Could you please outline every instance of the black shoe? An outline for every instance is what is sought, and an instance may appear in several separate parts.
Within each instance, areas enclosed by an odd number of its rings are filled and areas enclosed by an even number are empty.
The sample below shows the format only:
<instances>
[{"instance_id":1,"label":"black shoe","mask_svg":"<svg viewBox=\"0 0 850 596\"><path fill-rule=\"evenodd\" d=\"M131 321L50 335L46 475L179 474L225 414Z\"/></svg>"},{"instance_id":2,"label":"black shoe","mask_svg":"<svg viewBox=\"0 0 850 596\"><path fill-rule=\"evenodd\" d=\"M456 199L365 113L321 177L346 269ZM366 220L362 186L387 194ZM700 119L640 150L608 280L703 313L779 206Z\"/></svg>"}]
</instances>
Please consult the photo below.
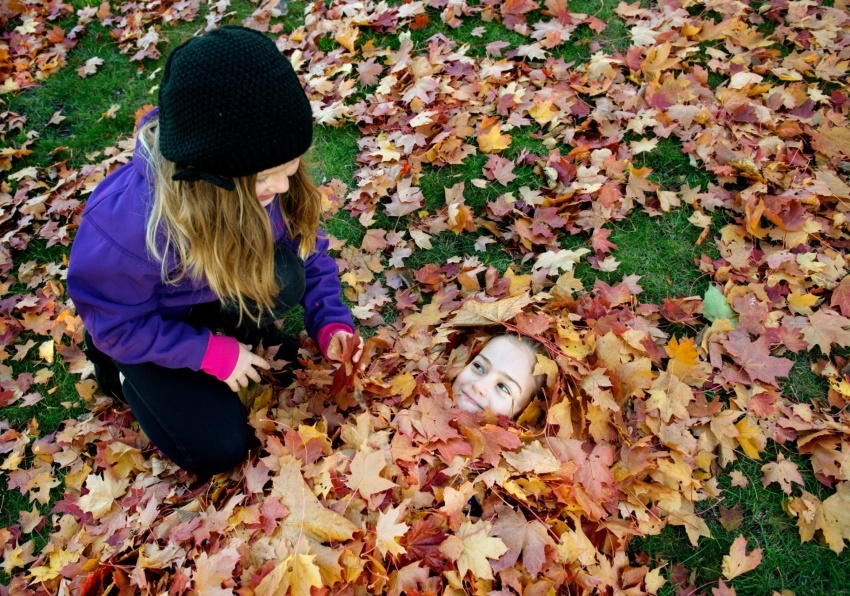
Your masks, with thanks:
<instances>
[{"instance_id":1,"label":"black shoe","mask_svg":"<svg viewBox=\"0 0 850 596\"><path fill-rule=\"evenodd\" d=\"M112 359L95 347L92 339L87 329L84 333L84 338L86 346L83 351L94 367L95 378L101 390L104 394L114 398L126 404L127 402L124 396L120 378L120 373Z\"/></svg>"}]
</instances>

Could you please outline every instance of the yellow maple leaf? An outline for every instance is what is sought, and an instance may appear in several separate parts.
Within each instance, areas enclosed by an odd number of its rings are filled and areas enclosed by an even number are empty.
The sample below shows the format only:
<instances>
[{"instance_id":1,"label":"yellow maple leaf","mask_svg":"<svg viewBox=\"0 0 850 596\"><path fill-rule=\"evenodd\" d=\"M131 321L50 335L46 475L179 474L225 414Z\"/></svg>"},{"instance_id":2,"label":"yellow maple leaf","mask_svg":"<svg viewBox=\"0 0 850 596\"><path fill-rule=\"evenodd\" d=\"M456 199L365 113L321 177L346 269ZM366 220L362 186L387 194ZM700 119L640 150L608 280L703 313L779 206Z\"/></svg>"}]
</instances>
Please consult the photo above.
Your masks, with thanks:
<instances>
[{"instance_id":1,"label":"yellow maple leaf","mask_svg":"<svg viewBox=\"0 0 850 596\"><path fill-rule=\"evenodd\" d=\"M596 548L583 531L580 518L573 514L569 514L573 519L575 523L575 530L568 530L562 533L557 549L561 563L568 564L577 561L582 565L586 567L597 563L597 559L599 554Z\"/></svg>"},{"instance_id":2,"label":"yellow maple leaf","mask_svg":"<svg viewBox=\"0 0 850 596\"><path fill-rule=\"evenodd\" d=\"M790 310L796 314L807 315L813 314L812 306L816 304L818 300L818 297L812 294L798 291L793 291L786 299Z\"/></svg>"},{"instance_id":3,"label":"yellow maple leaf","mask_svg":"<svg viewBox=\"0 0 850 596\"><path fill-rule=\"evenodd\" d=\"M408 372L405 372L396 376L393 380L390 388L393 395L397 395L403 399L411 395L416 387L415 379L412 374Z\"/></svg>"},{"instance_id":4,"label":"yellow maple leaf","mask_svg":"<svg viewBox=\"0 0 850 596\"><path fill-rule=\"evenodd\" d=\"M502 135L498 122L494 121L488 128L484 128L484 122L482 122L482 133L477 136L477 140L479 148L483 153L497 153L509 147L511 143L511 137L508 135ZM496 119L485 119L485 121L490 120Z\"/></svg>"},{"instance_id":5,"label":"yellow maple leaf","mask_svg":"<svg viewBox=\"0 0 850 596\"><path fill-rule=\"evenodd\" d=\"M31 568L28 573L29 577L35 582L43 582L57 577L65 566L78 561L82 551L71 552L67 549L61 549L52 552L49 556L47 565L37 566Z\"/></svg>"},{"instance_id":6,"label":"yellow maple leaf","mask_svg":"<svg viewBox=\"0 0 850 596\"><path fill-rule=\"evenodd\" d=\"M726 579L731 579L754 569L761 563L762 557L762 549L755 549L749 553L746 552L747 539L743 535L739 535L733 543L730 549L730 554L723 557L722 566L722 573Z\"/></svg>"},{"instance_id":7,"label":"yellow maple leaf","mask_svg":"<svg viewBox=\"0 0 850 596\"><path fill-rule=\"evenodd\" d=\"M387 466L387 460L382 450L368 452L364 455L364 451L358 451L352 460L350 468L351 472L346 483L351 489L359 491L363 498L367 499L373 495L396 486L396 483L380 476L380 472Z\"/></svg>"},{"instance_id":8,"label":"yellow maple leaf","mask_svg":"<svg viewBox=\"0 0 850 596\"><path fill-rule=\"evenodd\" d=\"M736 439L744 452L749 457L755 459L760 459L760 452L764 449L767 438L763 435L759 426L750 424L749 417L745 417L738 421L735 425L740 434Z\"/></svg>"},{"instance_id":9,"label":"yellow maple leaf","mask_svg":"<svg viewBox=\"0 0 850 596\"><path fill-rule=\"evenodd\" d=\"M448 312L441 312L439 303L433 302L424 306L421 312L408 315L404 318L405 326L404 332L406 332L412 327L428 327L437 324L450 313Z\"/></svg>"},{"instance_id":10,"label":"yellow maple leaf","mask_svg":"<svg viewBox=\"0 0 850 596\"><path fill-rule=\"evenodd\" d=\"M270 497L279 496L282 504L289 510L289 514L285 519L283 524L285 533L295 544L303 533L319 542L335 541L340 542L350 540L353 534L358 528L350 521L341 515L323 506L314 495L302 477L299 460L293 458L283 464L280 472L274 479Z\"/></svg>"},{"instance_id":11,"label":"yellow maple leaf","mask_svg":"<svg viewBox=\"0 0 850 596\"><path fill-rule=\"evenodd\" d=\"M116 479L107 474L106 476L90 475L86 480L86 486L90 492L80 498L77 505L84 511L90 512L95 519L99 519L108 513L112 507L116 499L124 494L129 483L129 479Z\"/></svg>"},{"instance_id":12,"label":"yellow maple leaf","mask_svg":"<svg viewBox=\"0 0 850 596\"><path fill-rule=\"evenodd\" d=\"M452 326L483 326L496 324L508 321L518 314L526 306L531 302L528 292L488 303L469 301L465 302L451 321Z\"/></svg>"},{"instance_id":13,"label":"yellow maple leaf","mask_svg":"<svg viewBox=\"0 0 850 596\"><path fill-rule=\"evenodd\" d=\"M544 101L535 103L528 113L538 124L542 126L549 123L554 119L558 112L558 108L553 105L554 103L552 99L548 99Z\"/></svg>"},{"instance_id":14,"label":"yellow maple leaf","mask_svg":"<svg viewBox=\"0 0 850 596\"><path fill-rule=\"evenodd\" d=\"M499 538L489 536L493 525L488 521L482 520L474 523L464 522L455 535L449 536L440 546L440 551L457 564L458 571L461 578L465 577L470 570L475 578L490 580L494 579L491 565L487 559L497 559L509 550L504 542Z\"/></svg>"},{"instance_id":15,"label":"yellow maple leaf","mask_svg":"<svg viewBox=\"0 0 850 596\"><path fill-rule=\"evenodd\" d=\"M388 552L394 555L400 555L405 553L406 549L397 542L397 539L405 534L410 527L403 522L399 523L402 512L403 506L393 508L389 508L386 512L380 512L376 526L376 546L384 557Z\"/></svg>"},{"instance_id":16,"label":"yellow maple leaf","mask_svg":"<svg viewBox=\"0 0 850 596\"><path fill-rule=\"evenodd\" d=\"M693 368L697 366L698 357L698 353L695 347L693 338L686 338L679 342L675 336L672 336L665 350L670 359L668 363L667 371L672 374L676 375L679 379L684 379Z\"/></svg>"},{"instance_id":17,"label":"yellow maple leaf","mask_svg":"<svg viewBox=\"0 0 850 596\"><path fill-rule=\"evenodd\" d=\"M670 42L666 42L659 46L652 46L647 50L646 57L641 63L641 69L645 74L647 79L658 79L662 71L670 69L679 64L679 58L670 58L671 46Z\"/></svg>"},{"instance_id":18,"label":"yellow maple leaf","mask_svg":"<svg viewBox=\"0 0 850 596\"><path fill-rule=\"evenodd\" d=\"M311 592L311 587L321 588L323 584L319 567L314 562L316 555L299 554L289 556L278 564L257 586L254 592L257 596L270 596L289 593L293 596L309 596Z\"/></svg>"},{"instance_id":19,"label":"yellow maple leaf","mask_svg":"<svg viewBox=\"0 0 850 596\"><path fill-rule=\"evenodd\" d=\"M359 28L347 25L345 25L337 30L334 39L341 45L347 49L353 54L355 53L355 43L359 36L360 32Z\"/></svg>"}]
</instances>

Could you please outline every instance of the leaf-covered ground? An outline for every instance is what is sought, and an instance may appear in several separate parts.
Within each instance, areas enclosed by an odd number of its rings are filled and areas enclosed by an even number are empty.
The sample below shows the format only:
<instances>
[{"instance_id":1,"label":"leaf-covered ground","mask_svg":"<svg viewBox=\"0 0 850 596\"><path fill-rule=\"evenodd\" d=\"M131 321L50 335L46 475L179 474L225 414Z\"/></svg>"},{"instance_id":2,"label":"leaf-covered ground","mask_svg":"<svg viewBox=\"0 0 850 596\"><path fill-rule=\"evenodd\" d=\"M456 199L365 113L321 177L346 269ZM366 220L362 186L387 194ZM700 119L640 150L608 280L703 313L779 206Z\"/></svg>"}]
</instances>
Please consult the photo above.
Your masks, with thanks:
<instances>
[{"instance_id":1,"label":"leaf-covered ground","mask_svg":"<svg viewBox=\"0 0 850 596\"><path fill-rule=\"evenodd\" d=\"M850 282L847 277L850 147L850 16L843 1L692 2L604 5L596 14L560 0L359 2L255 3L245 16L230 10L229 2L161 1L92 4L13 0L0 6L0 172L0 338L0 472L5 486L2 566L10 594L79 593L264 594L291 593L692 593L839 592L847 586L850 531L850 366ZM259 386L242 395L261 445L241 469L202 483L160 457L126 409L98 392L80 348L82 326L64 290L67 251L87 195L109 170L129 159L130 137L111 147L39 146L64 119L60 100L38 107L54 114L30 130L27 115L5 108L68 65L69 54L86 34L120 50L124 64L154 62L169 50L165 32L184 25L182 36L234 20L269 33L303 76L319 126L319 144L352 147L357 165L322 186L346 296L367 340L364 372L335 371L305 338L299 383L293 388ZM533 403L515 423L453 409L447 383L487 334L505 327L538 339L549 349L538 368L549 376L546 399ZM760 502L781 504L784 525L797 527L799 542L818 541L831 576L807 579L790 567L776 569L776 582L747 583L776 547L773 540L749 541L737 528L765 518L743 519ZM654 555L653 540L679 536L681 550L712 543L711 520L731 534L718 565ZM644 270L677 279L683 265L699 272L698 287L644 301ZM673 253L662 233L686 229L694 252ZM96 52L75 69L79 80L97 79L104 61ZM159 72L138 68L129 83L155 87ZM70 414L45 432L43 404ZM91 122L97 127L129 109L117 101ZM794 377L815 379L805 397ZM637 232L646 242L619 250ZM134 105L119 128L130 130Z\"/></svg>"}]
</instances>

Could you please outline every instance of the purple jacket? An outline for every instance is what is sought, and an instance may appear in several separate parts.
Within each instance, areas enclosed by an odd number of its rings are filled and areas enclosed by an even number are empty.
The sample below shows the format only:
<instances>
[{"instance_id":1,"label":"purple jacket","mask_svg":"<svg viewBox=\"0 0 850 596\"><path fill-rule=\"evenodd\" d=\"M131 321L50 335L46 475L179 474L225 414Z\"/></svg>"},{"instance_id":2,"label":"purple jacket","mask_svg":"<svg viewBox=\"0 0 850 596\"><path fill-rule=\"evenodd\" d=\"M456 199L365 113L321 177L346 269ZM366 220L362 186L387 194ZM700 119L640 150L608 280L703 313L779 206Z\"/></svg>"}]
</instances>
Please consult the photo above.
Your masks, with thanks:
<instances>
[{"instance_id":1,"label":"purple jacket","mask_svg":"<svg viewBox=\"0 0 850 596\"><path fill-rule=\"evenodd\" d=\"M137 140L133 159L101 181L86 204L81 223L72 246L67 279L68 291L97 348L119 362L131 364L149 362L170 368L188 368L207 372L221 379L227 378L235 365L239 345L234 338L213 335L206 327L199 329L181 321L192 305L219 299L205 281L197 282L185 279L177 285L163 284L160 264L149 255L145 241L147 213L153 198L153 189L142 144ZM304 261L306 284L303 300L306 330L325 353L331 336L339 330L354 331L351 313L341 300L341 289L336 262L327 254L328 238L320 231L315 252ZM298 255L298 239L290 239L276 200L268 208L275 242L283 242ZM156 116L154 109L142 122Z\"/></svg>"}]
</instances>

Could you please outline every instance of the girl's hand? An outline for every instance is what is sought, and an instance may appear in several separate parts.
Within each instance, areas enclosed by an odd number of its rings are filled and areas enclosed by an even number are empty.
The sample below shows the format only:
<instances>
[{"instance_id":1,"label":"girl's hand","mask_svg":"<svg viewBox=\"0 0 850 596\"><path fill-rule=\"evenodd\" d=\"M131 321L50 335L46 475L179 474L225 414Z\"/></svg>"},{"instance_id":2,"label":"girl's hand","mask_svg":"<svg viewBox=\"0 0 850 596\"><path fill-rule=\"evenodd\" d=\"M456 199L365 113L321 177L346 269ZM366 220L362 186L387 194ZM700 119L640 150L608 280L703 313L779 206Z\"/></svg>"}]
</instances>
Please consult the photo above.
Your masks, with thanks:
<instances>
[{"instance_id":1,"label":"girl's hand","mask_svg":"<svg viewBox=\"0 0 850 596\"><path fill-rule=\"evenodd\" d=\"M346 357L346 347L350 346L351 341L357 341L350 354L350 362L355 365L358 364L362 356L364 345L363 339L358 334L354 334L344 331L338 331L332 337L330 345L336 344L340 348L328 350L328 359L342 362ZM357 339L352 340L352 336Z\"/></svg>"},{"instance_id":2,"label":"girl's hand","mask_svg":"<svg viewBox=\"0 0 850 596\"><path fill-rule=\"evenodd\" d=\"M233 392L238 392L240 388L248 386L249 380L260 381L260 376L255 367L257 367L268 370L270 366L268 362L261 357L252 352L250 346L240 343L239 344L239 354L237 362L232 372L224 382L226 383Z\"/></svg>"}]
</instances>

